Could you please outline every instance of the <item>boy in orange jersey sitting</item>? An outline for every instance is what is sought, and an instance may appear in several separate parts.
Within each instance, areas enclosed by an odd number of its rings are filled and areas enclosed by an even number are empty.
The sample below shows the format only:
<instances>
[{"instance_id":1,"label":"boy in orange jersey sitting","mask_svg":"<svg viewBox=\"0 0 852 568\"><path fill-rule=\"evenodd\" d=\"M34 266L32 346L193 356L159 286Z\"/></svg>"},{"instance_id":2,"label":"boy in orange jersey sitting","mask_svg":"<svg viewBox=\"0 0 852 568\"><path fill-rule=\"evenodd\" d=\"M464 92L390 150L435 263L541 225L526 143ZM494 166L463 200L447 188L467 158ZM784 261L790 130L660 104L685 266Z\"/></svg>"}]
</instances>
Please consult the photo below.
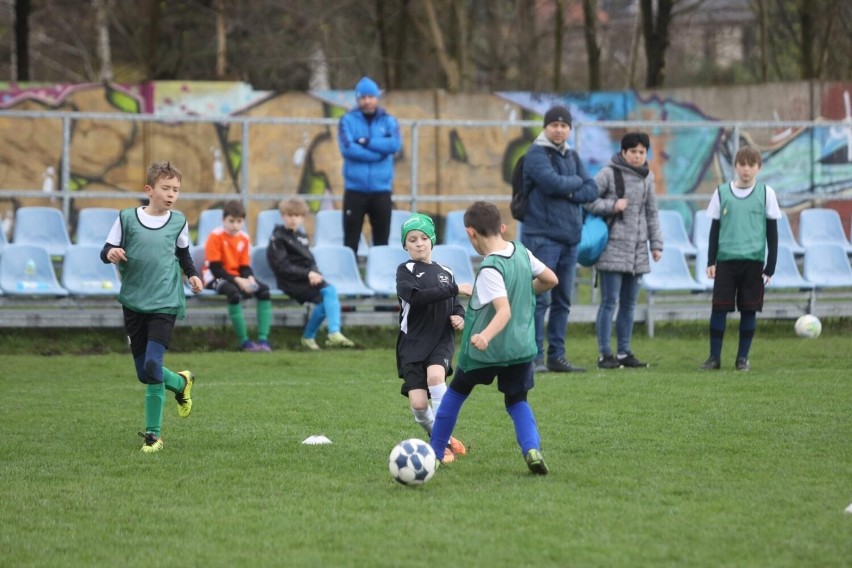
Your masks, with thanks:
<instances>
[{"instance_id":1,"label":"boy in orange jersey sitting","mask_svg":"<svg viewBox=\"0 0 852 568\"><path fill-rule=\"evenodd\" d=\"M242 230L246 214L244 207L239 201L234 200L226 203L223 208L223 224L211 232L206 242L205 249L206 262L203 273L205 287L227 297L229 315L239 342L241 350L251 352L272 351L268 341L272 315L269 286L255 279L250 264L250 240L247 234ZM251 341L248 337L246 325L241 304L241 298L256 297L258 342Z\"/></svg>"}]
</instances>

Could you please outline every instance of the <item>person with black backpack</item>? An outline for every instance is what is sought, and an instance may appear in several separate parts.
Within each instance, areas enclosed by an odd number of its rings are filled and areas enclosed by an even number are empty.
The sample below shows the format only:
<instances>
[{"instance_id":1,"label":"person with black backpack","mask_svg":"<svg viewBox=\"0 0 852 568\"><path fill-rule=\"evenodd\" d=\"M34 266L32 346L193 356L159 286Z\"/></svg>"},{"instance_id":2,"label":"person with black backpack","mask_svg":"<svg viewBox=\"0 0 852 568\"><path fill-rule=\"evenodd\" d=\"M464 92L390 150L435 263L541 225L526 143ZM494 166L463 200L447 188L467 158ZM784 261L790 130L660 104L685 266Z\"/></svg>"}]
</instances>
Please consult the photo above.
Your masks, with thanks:
<instances>
[{"instance_id":1,"label":"person with black backpack","mask_svg":"<svg viewBox=\"0 0 852 568\"><path fill-rule=\"evenodd\" d=\"M567 358L565 342L583 223L583 205L598 198L598 189L576 152L567 145L572 123L571 113L564 106L558 105L550 108L544 115L544 129L525 154L523 168L524 191L527 199L523 220L522 244L557 275L559 284L550 291L537 295L534 319L537 350L534 371L581 372L585 369L572 365ZM548 347L545 360L544 341L544 314L550 309L547 326Z\"/></svg>"},{"instance_id":2,"label":"person with black backpack","mask_svg":"<svg viewBox=\"0 0 852 568\"><path fill-rule=\"evenodd\" d=\"M650 272L649 251L655 262L662 257L663 241L655 195L654 177L646 158L650 143L648 134L632 131L621 138L621 151L614 154L609 163L596 174L595 179L600 191L599 198L585 206L588 211L606 219L609 226L609 236L606 246L595 265L601 292L601 300L596 317L596 329L599 351L597 367L601 369L632 368L645 368L648 364L636 358L630 349L635 309L642 274ZM617 305L616 324L617 350L614 356L611 347L611 331Z\"/></svg>"}]
</instances>

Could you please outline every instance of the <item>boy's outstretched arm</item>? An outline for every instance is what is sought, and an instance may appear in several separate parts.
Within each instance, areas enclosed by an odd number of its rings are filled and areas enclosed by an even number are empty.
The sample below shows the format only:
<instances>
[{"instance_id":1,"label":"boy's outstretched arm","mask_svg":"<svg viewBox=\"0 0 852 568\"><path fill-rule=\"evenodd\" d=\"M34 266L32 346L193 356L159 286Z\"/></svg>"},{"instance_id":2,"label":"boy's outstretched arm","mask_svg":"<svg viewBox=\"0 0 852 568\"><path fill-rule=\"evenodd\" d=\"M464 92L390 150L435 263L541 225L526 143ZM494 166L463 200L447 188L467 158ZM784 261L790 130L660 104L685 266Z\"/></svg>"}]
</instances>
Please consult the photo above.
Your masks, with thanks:
<instances>
[{"instance_id":1,"label":"boy's outstretched arm","mask_svg":"<svg viewBox=\"0 0 852 568\"><path fill-rule=\"evenodd\" d=\"M547 291L555 287L558 283L558 279L554 272L548 268L544 268L546 269L533 279L533 288L536 295Z\"/></svg>"},{"instance_id":2,"label":"boy's outstretched arm","mask_svg":"<svg viewBox=\"0 0 852 568\"><path fill-rule=\"evenodd\" d=\"M492 339L500 333L506 326L511 318L511 309L508 297L503 296L493 299L492 304L496 312L491 321L480 333L472 335L470 339L471 344L478 350L485 350Z\"/></svg>"}]
</instances>

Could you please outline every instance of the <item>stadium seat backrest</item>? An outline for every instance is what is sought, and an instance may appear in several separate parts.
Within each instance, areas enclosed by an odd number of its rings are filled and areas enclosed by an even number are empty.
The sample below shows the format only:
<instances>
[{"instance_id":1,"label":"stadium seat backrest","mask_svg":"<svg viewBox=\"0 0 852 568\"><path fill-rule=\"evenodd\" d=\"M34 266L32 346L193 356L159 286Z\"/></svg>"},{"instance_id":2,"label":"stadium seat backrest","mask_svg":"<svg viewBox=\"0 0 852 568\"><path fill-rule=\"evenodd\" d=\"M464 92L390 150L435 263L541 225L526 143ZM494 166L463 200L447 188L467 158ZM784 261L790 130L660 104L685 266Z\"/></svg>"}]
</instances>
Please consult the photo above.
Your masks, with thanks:
<instances>
[{"instance_id":1,"label":"stadium seat backrest","mask_svg":"<svg viewBox=\"0 0 852 568\"><path fill-rule=\"evenodd\" d=\"M469 256L467 252L464 248L457 245L439 245L434 246L432 253L432 260L450 269L457 284L467 283L473 285L475 278L473 267Z\"/></svg>"},{"instance_id":2,"label":"stadium seat backrest","mask_svg":"<svg viewBox=\"0 0 852 568\"><path fill-rule=\"evenodd\" d=\"M467 251L469 256L473 258L479 258L480 256L471 245L464 227L464 210L450 211L446 216L445 223L443 244L461 246Z\"/></svg>"},{"instance_id":3,"label":"stadium seat backrest","mask_svg":"<svg viewBox=\"0 0 852 568\"><path fill-rule=\"evenodd\" d=\"M399 246L388 245L371 247L368 253L366 267L366 285L380 295L396 297L396 272L399 265L410 259L408 253Z\"/></svg>"},{"instance_id":4,"label":"stadium seat backrest","mask_svg":"<svg viewBox=\"0 0 852 568\"><path fill-rule=\"evenodd\" d=\"M846 237L839 214L836 210L824 208L805 209L800 213L799 222L799 242L807 249L818 243L832 243L839 244L848 254L852 254L852 246Z\"/></svg>"},{"instance_id":5,"label":"stadium seat backrest","mask_svg":"<svg viewBox=\"0 0 852 568\"><path fill-rule=\"evenodd\" d=\"M712 221L705 209L700 209L694 212L692 241L693 245L700 251L701 248L707 249L709 245L709 238ZM664 242L664 247L668 244Z\"/></svg>"},{"instance_id":6,"label":"stadium seat backrest","mask_svg":"<svg viewBox=\"0 0 852 568\"><path fill-rule=\"evenodd\" d=\"M50 256L63 256L71 243L64 217L60 210L52 207L21 207L16 210L15 218L13 243L23 245L34 245L44 247Z\"/></svg>"},{"instance_id":7,"label":"stadium seat backrest","mask_svg":"<svg viewBox=\"0 0 852 568\"><path fill-rule=\"evenodd\" d=\"M220 208L216 209L208 209L200 212L196 236L196 244L201 246L205 245L208 236L214 229L222 225L223 217L223 210ZM245 226L242 230L246 231Z\"/></svg>"},{"instance_id":8,"label":"stadium seat backrest","mask_svg":"<svg viewBox=\"0 0 852 568\"><path fill-rule=\"evenodd\" d=\"M411 215L411 211L405 210L393 209L391 217L390 228L388 244L392 246L401 243L401 227Z\"/></svg>"},{"instance_id":9,"label":"stadium seat backrest","mask_svg":"<svg viewBox=\"0 0 852 568\"><path fill-rule=\"evenodd\" d=\"M100 258L102 246L93 244L80 244L69 247L63 260L62 271L62 286L73 296L118 296L121 285L116 265L103 263Z\"/></svg>"},{"instance_id":10,"label":"stadium seat backrest","mask_svg":"<svg viewBox=\"0 0 852 568\"><path fill-rule=\"evenodd\" d=\"M57 280L50 255L44 247L37 245L13 244L5 246L0 260L0 286L6 295L37 296L67 296L68 292L62 288Z\"/></svg>"},{"instance_id":11,"label":"stadium seat backrest","mask_svg":"<svg viewBox=\"0 0 852 568\"><path fill-rule=\"evenodd\" d=\"M792 251L794 255L803 255L805 251L804 247L799 244L796 240L791 227L788 216L784 212L777 224L778 230L778 239L779 245L785 245Z\"/></svg>"},{"instance_id":12,"label":"stadium seat backrest","mask_svg":"<svg viewBox=\"0 0 852 568\"><path fill-rule=\"evenodd\" d=\"M79 212L76 233L76 245L96 245L103 246L112 227L119 215L119 210L114 208L94 207L81 209Z\"/></svg>"},{"instance_id":13,"label":"stadium seat backrest","mask_svg":"<svg viewBox=\"0 0 852 568\"><path fill-rule=\"evenodd\" d=\"M768 288L771 289L814 289L814 284L804 279L799 271L794 252L788 245L779 244L776 267Z\"/></svg>"},{"instance_id":14,"label":"stadium seat backrest","mask_svg":"<svg viewBox=\"0 0 852 568\"><path fill-rule=\"evenodd\" d=\"M650 262L651 272L642 276L642 287L651 292L664 291L704 291L705 287L695 280L691 273L683 251L675 247L666 249L659 262Z\"/></svg>"},{"instance_id":15,"label":"stadium seat backrest","mask_svg":"<svg viewBox=\"0 0 852 568\"><path fill-rule=\"evenodd\" d=\"M817 246L807 246L804 258L804 278L819 288L842 287L852 287L852 267L846 252L841 245L834 243L824 243Z\"/></svg>"},{"instance_id":16,"label":"stadium seat backrest","mask_svg":"<svg viewBox=\"0 0 852 568\"><path fill-rule=\"evenodd\" d=\"M712 290L714 281L709 278L706 270L707 266L708 248L706 245L697 247L697 253L695 259L695 265L694 269L695 273L695 280L706 290ZM667 255L669 253L675 253L675 251L664 251L663 256ZM651 263L654 264L653 259L651 259Z\"/></svg>"},{"instance_id":17,"label":"stadium seat backrest","mask_svg":"<svg viewBox=\"0 0 852 568\"><path fill-rule=\"evenodd\" d=\"M332 245L333 246L342 246L344 242L342 219L342 211L338 210L321 210L316 213L315 218L315 226L313 242L315 247ZM365 257L369 248L365 238L362 233L357 252L359 257Z\"/></svg>"},{"instance_id":18,"label":"stadium seat backrest","mask_svg":"<svg viewBox=\"0 0 852 568\"><path fill-rule=\"evenodd\" d=\"M275 295L281 295L285 293L277 288L277 280L274 273L269 264L267 257L267 246L257 246L252 248L250 258L250 264L254 275L257 280L269 286L271 293Z\"/></svg>"},{"instance_id":19,"label":"stadium seat backrest","mask_svg":"<svg viewBox=\"0 0 852 568\"><path fill-rule=\"evenodd\" d=\"M282 218L278 208L274 209L261 211L258 215L257 220L257 227L255 241L255 246L264 246L268 245L274 229L277 224L283 224Z\"/></svg>"},{"instance_id":20,"label":"stadium seat backrest","mask_svg":"<svg viewBox=\"0 0 852 568\"><path fill-rule=\"evenodd\" d=\"M683 218L677 211L661 209L659 212L659 220L665 249L669 250L673 247L677 247L688 256L695 256L697 252L697 247L690 240L686 230Z\"/></svg>"},{"instance_id":21,"label":"stadium seat backrest","mask_svg":"<svg viewBox=\"0 0 852 568\"><path fill-rule=\"evenodd\" d=\"M342 245L329 245L313 247L312 251L317 265L325 280L336 287L339 296L349 297L370 296L375 294L362 280L356 257L349 248ZM370 250L378 247L371 247Z\"/></svg>"}]
</instances>

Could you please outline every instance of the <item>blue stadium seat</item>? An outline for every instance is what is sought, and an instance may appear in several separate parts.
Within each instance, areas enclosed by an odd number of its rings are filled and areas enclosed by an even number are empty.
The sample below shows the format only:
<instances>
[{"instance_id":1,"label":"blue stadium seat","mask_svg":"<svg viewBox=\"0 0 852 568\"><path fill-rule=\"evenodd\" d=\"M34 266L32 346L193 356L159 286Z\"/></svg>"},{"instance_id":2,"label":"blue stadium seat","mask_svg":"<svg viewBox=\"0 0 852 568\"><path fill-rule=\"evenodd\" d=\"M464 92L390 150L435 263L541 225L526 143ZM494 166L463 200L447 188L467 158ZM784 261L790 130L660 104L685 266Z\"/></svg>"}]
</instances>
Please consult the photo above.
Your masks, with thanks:
<instances>
[{"instance_id":1,"label":"blue stadium seat","mask_svg":"<svg viewBox=\"0 0 852 568\"><path fill-rule=\"evenodd\" d=\"M677 211L661 209L659 215L660 228L663 236L664 250L671 251L672 247L676 247L689 257L694 257L697 253L697 247L691 242L686 230L683 218Z\"/></svg>"},{"instance_id":2,"label":"blue stadium seat","mask_svg":"<svg viewBox=\"0 0 852 568\"><path fill-rule=\"evenodd\" d=\"M72 244L69 235L63 214L59 209L48 207L19 207L16 212L15 217L13 243L20 245L32 245L44 247L50 256L64 256L66 249Z\"/></svg>"},{"instance_id":3,"label":"blue stadium seat","mask_svg":"<svg viewBox=\"0 0 852 568\"><path fill-rule=\"evenodd\" d=\"M388 244L392 246L394 245L401 244L401 227L411 215L411 211L405 210L393 209L391 217L390 228Z\"/></svg>"},{"instance_id":4,"label":"blue stadium seat","mask_svg":"<svg viewBox=\"0 0 852 568\"><path fill-rule=\"evenodd\" d=\"M204 269L206 262L206 257L205 246L199 245L190 245L190 251L194 265L202 281L202 285L204 285L203 269ZM216 295L215 290L204 288L200 295L203 296L212 296ZM185 290L187 297L191 297L196 296L187 282L185 282Z\"/></svg>"},{"instance_id":5,"label":"blue stadium seat","mask_svg":"<svg viewBox=\"0 0 852 568\"><path fill-rule=\"evenodd\" d=\"M804 258L804 278L815 285L817 289L826 288L852 287L852 267L846 252L841 244L833 243L823 243L816 246L807 246Z\"/></svg>"},{"instance_id":6,"label":"blue stadium seat","mask_svg":"<svg viewBox=\"0 0 852 568\"><path fill-rule=\"evenodd\" d=\"M443 244L461 246L467 251L469 256L473 258L480 258L480 256L471 245L466 233L463 220L464 214L463 210L449 212L446 217L445 222Z\"/></svg>"},{"instance_id":7,"label":"blue stadium seat","mask_svg":"<svg viewBox=\"0 0 852 568\"><path fill-rule=\"evenodd\" d=\"M778 222L778 239L779 245L785 245L792 251L795 256L802 256L806 249L798 243L794 237L788 216L782 212L782 217Z\"/></svg>"},{"instance_id":8,"label":"blue stadium seat","mask_svg":"<svg viewBox=\"0 0 852 568\"><path fill-rule=\"evenodd\" d=\"M80 209L78 216L76 235L76 245L96 245L103 246L112 227L119 215L119 210L114 208L96 207Z\"/></svg>"},{"instance_id":9,"label":"blue stadium seat","mask_svg":"<svg viewBox=\"0 0 852 568\"><path fill-rule=\"evenodd\" d=\"M208 236L214 229L222 225L223 217L223 210L220 208L216 209L208 209L200 212L196 236L196 244L200 246L205 245ZM242 229L247 232L245 227Z\"/></svg>"},{"instance_id":10,"label":"blue stadium seat","mask_svg":"<svg viewBox=\"0 0 852 568\"><path fill-rule=\"evenodd\" d=\"M342 215L342 211L338 210L323 210L317 212L315 216L314 247L327 246L342 246L344 241L343 236ZM369 247L365 238L362 233L358 248L358 257L366 257Z\"/></svg>"},{"instance_id":11,"label":"blue stadium seat","mask_svg":"<svg viewBox=\"0 0 852 568\"><path fill-rule=\"evenodd\" d=\"M469 255L465 249L456 245L443 245L439 244L434 247L432 253L432 260L450 269L453 273L454 278L457 284L467 283L472 285L475 279L475 275Z\"/></svg>"},{"instance_id":12,"label":"blue stadium seat","mask_svg":"<svg viewBox=\"0 0 852 568\"><path fill-rule=\"evenodd\" d=\"M703 248L707 249L709 245L709 237L712 221L707 213L706 209L700 209L694 212L693 222L692 243L699 251ZM667 245L664 240L664 249ZM706 253L705 258L706 261Z\"/></svg>"},{"instance_id":13,"label":"blue stadium seat","mask_svg":"<svg viewBox=\"0 0 852 568\"><path fill-rule=\"evenodd\" d=\"M665 250L659 263L651 260L650 265L651 271L642 276L642 287L651 294L658 292L681 291L700 292L705 290L705 286L696 281L691 273L683 251L674 246ZM706 256L704 263L706 267Z\"/></svg>"},{"instance_id":14,"label":"blue stadium seat","mask_svg":"<svg viewBox=\"0 0 852 568\"><path fill-rule=\"evenodd\" d=\"M818 244L831 243L839 245L847 255L852 254L852 244L846 237L839 214L836 210L823 208L804 209L800 214L799 221L799 241L806 250L806 256L809 249Z\"/></svg>"},{"instance_id":15,"label":"blue stadium seat","mask_svg":"<svg viewBox=\"0 0 852 568\"><path fill-rule=\"evenodd\" d=\"M796 262L794 251L788 246L783 244L779 244L778 249L778 254L775 272L767 289L789 289L810 290L814 290L814 284L803 278Z\"/></svg>"},{"instance_id":16,"label":"blue stadium seat","mask_svg":"<svg viewBox=\"0 0 852 568\"><path fill-rule=\"evenodd\" d=\"M255 241L255 246L264 246L268 245L275 226L283 223L281 215L278 209L274 209L261 211L258 215L257 220L257 225Z\"/></svg>"},{"instance_id":17,"label":"blue stadium seat","mask_svg":"<svg viewBox=\"0 0 852 568\"><path fill-rule=\"evenodd\" d=\"M63 260L61 285L73 296L118 296L121 285L116 265L103 263L99 257L103 245L89 244L78 244L68 248Z\"/></svg>"},{"instance_id":18,"label":"blue stadium seat","mask_svg":"<svg viewBox=\"0 0 852 568\"><path fill-rule=\"evenodd\" d=\"M262 282L270 287L270 293L274 296L280 296L287 295L283 291L277 288L277 280L274 273L269 265L267 257L267 246L257 246L252 249L250 257L250 264L254 275L257 280Z\"/></svg>"},{"instance_id":19,"label":"blue stadium seat","mask_svg":"<svg viewBox=\"0 0 852 568\"><path fill-rule=\"evenodd\" d=\"M0 259L0 286L6 295L23 296L68 296L68 291L60 286L55 273L50 255L44 247L36 245L12 244L6 246Z\"/></svg>"},{"instance_id":20,"label":"blue stadium seat","mask_svg":"<svg viewBox=\"0 0 852 568\"><path fill-rule=\"evenodd\" d=\"M369 297L374 295L374 291L365 285L361 277L356 257L349 248L342 245L330 245L313 247L312 251L317 265L325 280L336 287L339 297ZM371 247L370 252L375 248L383 247Z\"/></svg>"},{"instance_id":21,"label":"blue stadium seat","mask_svg":"<svg viewBox=\"0 0 852 568\"><path fill-rule=\"evenodd\" d=\"M714 281L707 277L706 267L707 268L708 247L706 246L698 246L695 261L694 272L695 270L695 279L704 289L709 291L713 289ZM665 256L670 253L676 254L676 250L665 250L662 255ZM651 259L651 264L654 264L653 259Z\"/></svg>"},{"instance_id":22,"label":"blue stadium seat","mask_svg":"<svg viewBox=\"0 0 852 568\"><path fill-rule=\"evenodd\" d=\"M371 247L368 253L366 265L366 285L380 295L396 297L396 272L399 265L410 259L408 253L399 246L388 245Z\"/></svg>"}]
</instances>

